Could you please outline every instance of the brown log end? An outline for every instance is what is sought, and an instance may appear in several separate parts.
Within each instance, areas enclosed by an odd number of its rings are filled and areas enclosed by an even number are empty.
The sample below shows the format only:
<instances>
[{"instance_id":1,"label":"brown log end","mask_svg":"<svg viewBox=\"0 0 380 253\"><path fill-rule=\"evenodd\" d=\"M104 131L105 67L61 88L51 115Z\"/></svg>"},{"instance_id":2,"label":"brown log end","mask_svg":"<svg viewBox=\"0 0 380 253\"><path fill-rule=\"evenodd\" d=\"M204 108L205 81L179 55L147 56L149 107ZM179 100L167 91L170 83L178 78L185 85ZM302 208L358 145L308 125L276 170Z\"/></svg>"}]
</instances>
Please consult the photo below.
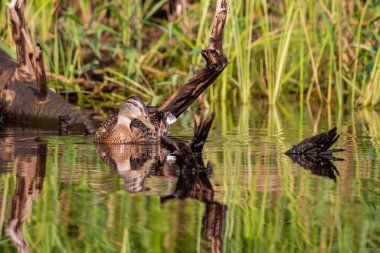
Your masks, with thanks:
<instances>
[{"instance_id":1,"label":"brown log end","mask_svg":"<svg viewBox=\"0 0 380 253\"><path fill-rule=\"evenodd\" d=\"M4 116L15 124L39 126L43 128L58 129L58 120L59 116L68 115L73 119L71 128L83 132L84 129L88 133L93 131L94 127L91 119L59 95L53 92L48 90L47 99L41 101L38 89L35 82L28 83L24 82L8 82L0 93L0 114Z\"/></svg>"}]
</instances>

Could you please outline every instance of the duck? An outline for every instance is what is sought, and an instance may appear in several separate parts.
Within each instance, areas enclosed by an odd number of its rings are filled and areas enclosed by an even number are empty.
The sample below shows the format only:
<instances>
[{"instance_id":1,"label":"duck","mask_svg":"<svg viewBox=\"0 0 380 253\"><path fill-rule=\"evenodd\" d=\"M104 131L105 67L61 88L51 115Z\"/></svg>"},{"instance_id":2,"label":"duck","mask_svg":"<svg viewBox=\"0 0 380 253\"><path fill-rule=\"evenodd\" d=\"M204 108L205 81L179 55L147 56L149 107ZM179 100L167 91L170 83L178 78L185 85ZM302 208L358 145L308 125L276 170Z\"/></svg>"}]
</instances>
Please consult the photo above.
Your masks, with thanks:
<instances>
[{"instance_id":1,"label":"duck","mask_svg":"<svg viewBox=\"0 0 380 253\"><path fill-rule=\"evenodd\" d=\"M184 111L183 106L177 107L163 107L147 106L141 98L137 96L133 96L126 99L122 104L118 113L110 116L98 129L95 133L94 142L98 144L158 144L170 134L170 125L176 122L178 116ZM196 141L193 140L191 145L195 153L201 153L203 148L203 144L197 140L207 140L208 131L200 131L204 129L210 129L215 116L215 111L206 119L201 118L200 125L195 124L195 130L194 135L197 136Z\"/></svg>"},{"instance_id":2,"label":"duck","mask_svg":"<svg viewBox=\"0 0 380 253\"><path fill-rule=\"evenodd\" d=\"M202 117L199 122L195 122L194 134L192 140L188 143L181 139L177 138L161 137L161 144L143 145L136 144L120 145L96 143L96 149L102 160L109 165L110 169L117 172L120 177L124 179L124 188L130 192L139 192L145 190L145 181L149 175L165 175L170 177L174 176L183 175L184 179L180 182L186 181L189 177L189 183L197 181L190 178L199 178L196 172L200 171L204 171L210 174L212 169L209 163L205 166L202 156L203 148L205 144L215 116L215 111L211 115L206 118ZM203 180L198 181L202 185ZM185 186L184 190L188 189ZM207 196L212 196L208 193ZM180 173L176 172L183 171Z\"/></svg>"},{"instance_id":3,"label":"duck","mask_svg":"<svg viewBox=\"0 0 380 253\"><path fill-rule=\"evenodd\" d=\"M141 98L137 96L133 96L126 99L122 104L118 113L108 118L96 131L94 139L95 143L121 144L134 143L146 143L146 144L159 142L160 138L168 136L169 130L169 125L173 122L172 118L175 117L168 113L161 113L157 111L155 107L149 107L149 109Z\"/></svg>"},{"instance_id":4,"label":"duck","mask_svg":"<svg viewBox=\"0 0 380 253\"><path fill-rule=\"evenodd\" d=\"M173 94L159 107L146 106L142 99L136 96L130 97L125 100L117 114L110 117L103 123L95 133L94 139L95 143L121 144L132 143L140 143L144 144L155 143L159 143L161 139L167 137L170 125L175 122L178 117L212 84L227 66L230 61L223 51L223 39L225 23L226 24L228 0L217 1L217 7L211 31L208 47L200 52L206 61L206 66L196 71L193 77L191 78Z\"/></svg>"}]
</instances>

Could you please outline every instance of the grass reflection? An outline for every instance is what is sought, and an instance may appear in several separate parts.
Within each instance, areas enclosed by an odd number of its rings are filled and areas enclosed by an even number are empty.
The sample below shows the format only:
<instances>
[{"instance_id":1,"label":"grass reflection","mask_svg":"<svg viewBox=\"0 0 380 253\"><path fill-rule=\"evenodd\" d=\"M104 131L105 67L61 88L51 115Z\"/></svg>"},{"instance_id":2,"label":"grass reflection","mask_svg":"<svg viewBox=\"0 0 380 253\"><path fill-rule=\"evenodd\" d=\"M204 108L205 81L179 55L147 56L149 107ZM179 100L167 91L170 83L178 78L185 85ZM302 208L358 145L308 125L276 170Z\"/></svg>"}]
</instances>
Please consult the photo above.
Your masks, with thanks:
<instances>
[{"instance_id":1,"label":"grass reflection","mask_svg":"<svg viewBox=\"0 0 380 253\"><path fill-rule=\"evenodd\" d=\"M205 161L210 160L214 168L210 181L215 191L215 200L228 207L222 236L224 252L376 252L380 245L380 214L378 210L380 206L379 131L379 112L368 110L344 111L329 107L310 106L302 109L285 105L270 108L260 103L261 110L254 110L247 105L234 110L221 106L204 151ZM147 191L131 194L123 189L123 179L100 160L90 139L83 137L44 137L47 146L46 165L43 180L43 187L39 194L27 192L31 199L24 208L25 217L21 222L23 236L32 252L211 252L211 241L202 231L202 220L208 208L202 203L193 199L173 200L163 205L159 197L175 191L177 178L166 175L151 175L146 180ZM1 212L0 221L1 231L0 252L15 252L15 247L6 232L12 218L14 200L17 196L20 171L29 171L37 168L39 156L36 150L40 142L23 144L29 152L22 156L16 140L8 139L14 137L2 137L0 186ZM346 151L337 155L346 160L335 164L340 174L336 181L314 175L291 161L283 152L292 145L313 134L324 131L336 125L342 134L337 146L344 147ZM29 181L33 183L33 174L28 173Z\"/></svg>"}]
</instances>

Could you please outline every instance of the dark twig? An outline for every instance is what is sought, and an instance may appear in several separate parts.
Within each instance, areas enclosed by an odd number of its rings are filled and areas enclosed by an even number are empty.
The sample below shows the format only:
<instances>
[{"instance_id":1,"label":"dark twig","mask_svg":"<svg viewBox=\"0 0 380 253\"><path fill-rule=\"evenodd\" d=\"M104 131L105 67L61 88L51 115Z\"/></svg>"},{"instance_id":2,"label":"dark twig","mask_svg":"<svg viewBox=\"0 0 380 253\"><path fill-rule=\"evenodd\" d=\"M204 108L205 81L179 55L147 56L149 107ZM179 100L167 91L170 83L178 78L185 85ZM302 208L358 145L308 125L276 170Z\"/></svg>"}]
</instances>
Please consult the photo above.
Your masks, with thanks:
<instances>
[{"instance_id":1,"label":"dark twig","mask_svg":"<svg viewBox=\"0 0 380 253\"><path fill-rule=\"evenodd\" d=\"M330 153L345 151L341 148L330 149L336 142L339 138L341 136L337 134L337 128L335 127L325 133L321 133L311 137L305 139L296 145L295 145L289 150L284 154L297 154L301 155L306 154L310 155L325 154L332 154Z\"/></svg>"},{"instance_id":2,"label":"dark twig","mask_svg":"<svg viewBox=\"0 0 380 253\"><path fill-rule=\"evenodd\" d=\"M203 150L204 145L207 139L208 135L209 132L215 116L215 112L213 112L209 117L204 120L202 118L199 123L195 125L193 138L191 143L190 144L191 149L193 152L197 154L201 154Z\"/></svg>"}]
</instances>

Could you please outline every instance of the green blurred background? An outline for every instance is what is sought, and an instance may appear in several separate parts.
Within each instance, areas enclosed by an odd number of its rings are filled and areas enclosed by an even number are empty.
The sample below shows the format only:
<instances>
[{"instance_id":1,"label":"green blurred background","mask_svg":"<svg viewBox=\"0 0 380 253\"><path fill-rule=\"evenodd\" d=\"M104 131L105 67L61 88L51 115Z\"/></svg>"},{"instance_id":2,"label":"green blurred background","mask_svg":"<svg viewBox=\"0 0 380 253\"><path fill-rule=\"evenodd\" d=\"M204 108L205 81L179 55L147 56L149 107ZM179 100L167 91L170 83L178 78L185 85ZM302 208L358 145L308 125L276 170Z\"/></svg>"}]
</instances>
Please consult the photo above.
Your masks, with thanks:
<instances>
[{"instance_id":1,"label":"green blurred background","mask_svg":"<svg viewBox=\"0 0 380 253\"><path fill-rule=\"evenodd\" d=\"M204 65L200 51L207 46L209 31L215 10L216 1L165 0L87 1L34 0L26 2L25 11L26 18L34 39L42 43L51 87L79 106L92 108L101 113L103 108L113 107L130 94L138 95L153 104L159 104L182 84L191 77L196 69ZM258 97L264 97L271 104L278 104L282 98L295 103L309 101L320 101L338 105L377 106L380 95L380 1L334 0L305 1L301 0L262 1L254 0L232 0L230 4L224 40L225 51L231 62L216 83L210 88L204 101L237 101L248 104ZM15 56L8 15L4 4L0 4L0 47Z\"/></svg>"}]
</instances>

